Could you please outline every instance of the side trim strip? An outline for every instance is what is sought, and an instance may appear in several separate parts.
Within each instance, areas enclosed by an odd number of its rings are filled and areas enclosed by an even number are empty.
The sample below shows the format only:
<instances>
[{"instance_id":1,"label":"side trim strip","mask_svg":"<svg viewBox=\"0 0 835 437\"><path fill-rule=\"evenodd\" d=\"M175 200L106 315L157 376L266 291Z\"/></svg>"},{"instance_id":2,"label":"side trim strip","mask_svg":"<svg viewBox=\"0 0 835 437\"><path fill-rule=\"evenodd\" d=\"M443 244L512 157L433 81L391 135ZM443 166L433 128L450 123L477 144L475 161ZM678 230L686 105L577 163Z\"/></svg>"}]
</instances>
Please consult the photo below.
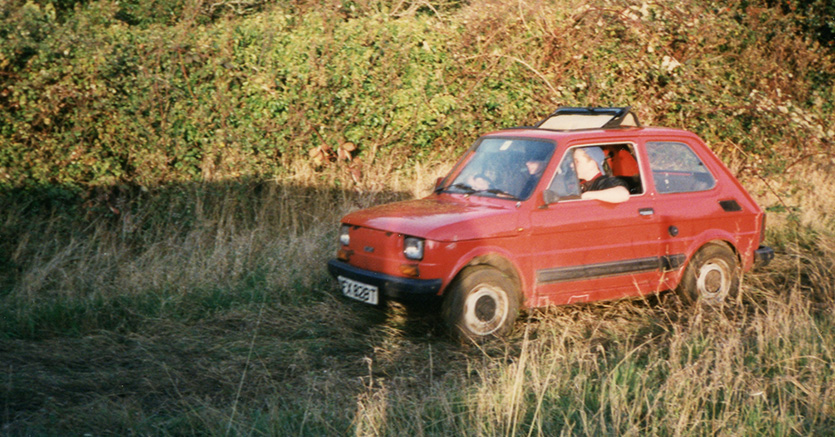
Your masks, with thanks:
<instances>
[{"instance_id":1,"label":"side trim strip","mask_svg":"<svg viewBox=\"0 0 835 437\"><path fill-rule=\"evenodd\" d=\"M536 281L540 284L563 282L598 278L658 270L667 271L675 270L682 266L686 260L686 254L676 254L657 257L651 257L604 263L591 264L575 266L544 269L536 271Z\"/></svg>"}]
</instances>

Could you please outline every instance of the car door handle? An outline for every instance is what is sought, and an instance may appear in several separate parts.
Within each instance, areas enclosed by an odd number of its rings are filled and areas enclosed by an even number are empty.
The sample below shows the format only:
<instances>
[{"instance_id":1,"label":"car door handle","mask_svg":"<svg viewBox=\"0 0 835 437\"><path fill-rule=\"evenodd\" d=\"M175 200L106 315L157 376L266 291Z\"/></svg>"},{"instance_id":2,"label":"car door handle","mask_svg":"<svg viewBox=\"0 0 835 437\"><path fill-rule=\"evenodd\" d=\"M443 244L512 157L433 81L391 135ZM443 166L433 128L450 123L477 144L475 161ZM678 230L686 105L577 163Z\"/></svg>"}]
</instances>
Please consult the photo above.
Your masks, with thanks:
<instances>
[{"instance_id":1,"label":"car door handle","mask_svg":"<svg viewBox=\"0 0 835 437\"><path fill-rule=\"evenodd\" d=\"M654 212L653 208L643 208L639 209L639 214L642 216L650 216L654 214Z\"/></svg>"}]
</instances>

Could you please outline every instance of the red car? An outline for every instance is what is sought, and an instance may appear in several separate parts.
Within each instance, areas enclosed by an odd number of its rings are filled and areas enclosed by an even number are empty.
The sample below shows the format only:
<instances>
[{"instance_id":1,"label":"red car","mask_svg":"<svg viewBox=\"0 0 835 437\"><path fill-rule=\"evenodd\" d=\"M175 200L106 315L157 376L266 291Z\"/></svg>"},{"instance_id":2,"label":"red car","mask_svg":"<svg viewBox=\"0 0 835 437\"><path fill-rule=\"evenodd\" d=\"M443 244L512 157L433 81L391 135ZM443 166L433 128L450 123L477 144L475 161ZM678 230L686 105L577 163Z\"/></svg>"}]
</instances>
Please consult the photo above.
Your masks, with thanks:
<instances>
[{"instance_id":1,"label":"red car","mask_svg":"<svg viewBox=\"0 0 835 437\"><path fill-rule=\"evenodd\" d=\"M337 257L327 265L344 295L374 305L386 298L404 301L427 297L442 297L443 316L457 335L472 338L505 334L511 330L520 308L614 299L676 289L687 300L718 305L738 292L741 272L769 263L774 252L763 244L765 215L749 194L696 134L678 129L642 127L630 108L560 108L535 126L494 131L478 139L428 197L378 206L350 213L342 219Z\"/></svg>"}]
</instances>

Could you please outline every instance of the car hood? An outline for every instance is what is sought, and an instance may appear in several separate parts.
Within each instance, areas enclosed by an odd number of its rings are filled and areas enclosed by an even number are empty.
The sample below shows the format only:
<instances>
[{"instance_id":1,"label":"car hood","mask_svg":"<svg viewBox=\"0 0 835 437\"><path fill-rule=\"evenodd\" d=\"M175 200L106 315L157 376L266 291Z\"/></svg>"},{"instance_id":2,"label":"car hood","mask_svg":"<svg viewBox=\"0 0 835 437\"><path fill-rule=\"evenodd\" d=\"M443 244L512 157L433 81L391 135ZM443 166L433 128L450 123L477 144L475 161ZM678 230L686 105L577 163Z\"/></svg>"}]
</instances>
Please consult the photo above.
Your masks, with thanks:
<instances>
[{"instance_id":1,"label":"car hood","mask_svg":"<svg viewBox=\"0 0 835 437\"><path fill-rule=\"evenodd\" d=\"M437 241L460 241L478 238L491 238L514 235L517 227L518 213L515 203L509 202L505 205L492 204L482 199L471 198L461 199L445 195L439 196L435 195L427 198L386 204L357 211L349 214L342 219L347 224L424 238Z\"/></svg>"}]
</instances>

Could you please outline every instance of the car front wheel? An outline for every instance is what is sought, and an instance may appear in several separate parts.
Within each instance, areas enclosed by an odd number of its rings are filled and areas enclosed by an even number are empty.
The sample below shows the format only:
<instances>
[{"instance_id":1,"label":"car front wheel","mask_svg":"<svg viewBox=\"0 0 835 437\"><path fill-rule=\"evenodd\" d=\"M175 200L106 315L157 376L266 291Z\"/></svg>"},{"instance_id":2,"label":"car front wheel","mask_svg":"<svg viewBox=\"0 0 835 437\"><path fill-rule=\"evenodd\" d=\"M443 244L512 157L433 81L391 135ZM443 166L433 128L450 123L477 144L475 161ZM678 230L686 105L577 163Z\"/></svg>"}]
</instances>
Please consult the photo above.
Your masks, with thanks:
<instances>
[{"instance_id":1,"label":"car front wheel","mask_svg":"<svg viewBox=\"0 0 835 437\"><path fill-rule=\"evenodd\" d=\"M453 283L448 294L444 300L443 309L444 316L454 335L460 339L480 340L490 336L501 336L510 332L517 317L519 308L519 297L513 282L505 274L494 268L486 266L467 267Z\"/></svg>"},{"instance_id":2,"label":"car front wheel","mask_svg":"<svg viewBox=\"0 0 835 437\"><path fill-rule=\"evenodd\" d=\"M738 294L740 282L740 275L737 258L733 251L725 245L709 244L698 251L685 269L684 275L678 289L680 296L687 302L699 302L709 305L719 305L734 297Z\"/></svg>"}]
</instances>

